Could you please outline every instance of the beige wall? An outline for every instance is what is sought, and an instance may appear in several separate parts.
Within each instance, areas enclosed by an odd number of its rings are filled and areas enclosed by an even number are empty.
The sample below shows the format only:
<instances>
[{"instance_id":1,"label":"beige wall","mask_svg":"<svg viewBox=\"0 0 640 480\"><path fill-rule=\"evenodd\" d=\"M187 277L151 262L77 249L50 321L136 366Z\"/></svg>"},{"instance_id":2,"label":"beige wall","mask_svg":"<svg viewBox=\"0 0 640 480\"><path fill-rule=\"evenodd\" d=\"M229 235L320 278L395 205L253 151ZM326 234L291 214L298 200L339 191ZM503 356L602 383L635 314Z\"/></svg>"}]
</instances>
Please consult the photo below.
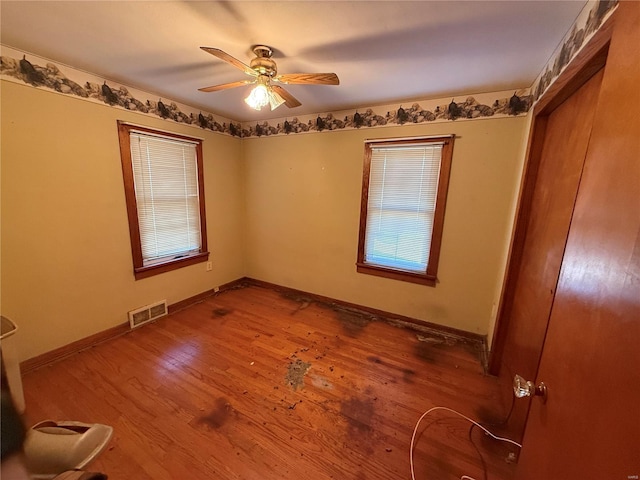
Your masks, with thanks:
<instances>
[{"instance_id":1,"label":"beige wall","mask_svg":"<svg viewBox=\"0 0 640 480\"><path fill-rule=\"evenodd\" d=\"M1 256L2 314L17 322L21 331L13 338L22 361L127 321L126 311L165 298L170 304L245 276L476 333L489 334L493 305L500 288L520 170L527 118L517 117L258 138L242 140L5 81L2 85L2 164L1 179L2 235ZM456 133L456 137L440 264L440 283L433 288L355 273L364 138ZM117 119L204 138L205 186L209 243L214 269L208 273L202 264L138 281L134 281L116 126Z\"/></svg>"},{"instance_id":2,"label":"beige wall","mask_svg":"<svg viewBox=\"0 0 640 480\"><path fill-rule=\"evenodd\" d=\"M480 334L489 334L493 306L500 288L511 223L513 202L519 182L526 117L517 117L455 122L248 139L243 141L247 196L246 261L247 275L253 278ZM456 135L439 270L439 283L435 288L356 273L355 267L358 233L364 140L368 138L446 134Z\"/></svg>"},{"instance_id":3,"label":"beige wall","mask_svg":"<svg viewBox=\"0 0 640 480\"><path fill-rule=\"evenodd\" d=\"M127 311L165 298L170 304L244 276L242 235L244 202L240 140L135 113L3 81L1 93L2 145L1 149L2 241L2 313L16 322L20 328L14 339L20 359L24 360L127 321ZM206 273L204 263L139 281L134 281L116 123L117 119L204 138L205 192L209 249L212 254L213 271Z\"/></svg>"},{"instance_id":4,"label":"beige wall","mask_svg":"<svg viewBox=\"0 0 640 480\"><path fill-rule=\"evenodd\" d=\"M499 277L495 287L492 308L487 335L487 346L489 351L492 351L494 330L496 326L498 311L504 287L504 282L510 254L513 237L513 230L521 193L522 178L527 152L529 132L531 128L533 116L533 108L527 113L520 148L517 157L517 161L515 165L517 182L517 191L512 197L507 216L510 224L502 240L503 246L501 257L499 261L498 268Z\"/></svg>"}]
</instances>

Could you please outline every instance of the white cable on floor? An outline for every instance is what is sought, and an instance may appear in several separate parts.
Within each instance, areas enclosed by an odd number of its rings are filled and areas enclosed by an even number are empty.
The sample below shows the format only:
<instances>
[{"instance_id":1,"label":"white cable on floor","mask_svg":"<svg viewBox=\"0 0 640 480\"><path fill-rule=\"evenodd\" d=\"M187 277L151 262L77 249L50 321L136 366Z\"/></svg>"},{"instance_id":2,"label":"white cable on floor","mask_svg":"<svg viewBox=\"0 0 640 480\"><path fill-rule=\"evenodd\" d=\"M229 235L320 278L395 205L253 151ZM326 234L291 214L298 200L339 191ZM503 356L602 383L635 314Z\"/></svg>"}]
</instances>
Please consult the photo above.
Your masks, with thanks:
<instances>
[{"instance_id":1,"label":"white cable on floor","mask_svg":"<svg viewBox=\"0 0 640 480\"><path fill-rule=\"evenodd\" d=\"M436 410L444 410L457 415L463 418L469 422L482 429L487 434L496 440L497 440L509 443L521 448L522 445L510 439L497 436L492 433L479 423L460 413L450 408L436 406L426 411L418 420L413 431L410 447L410 464L412 480L416 480L415 475L413 458L413 454L416 434L420 423L427 415ZM471 476L463 475L460 480L475 480Z\"/></svg>"}]
</instances>

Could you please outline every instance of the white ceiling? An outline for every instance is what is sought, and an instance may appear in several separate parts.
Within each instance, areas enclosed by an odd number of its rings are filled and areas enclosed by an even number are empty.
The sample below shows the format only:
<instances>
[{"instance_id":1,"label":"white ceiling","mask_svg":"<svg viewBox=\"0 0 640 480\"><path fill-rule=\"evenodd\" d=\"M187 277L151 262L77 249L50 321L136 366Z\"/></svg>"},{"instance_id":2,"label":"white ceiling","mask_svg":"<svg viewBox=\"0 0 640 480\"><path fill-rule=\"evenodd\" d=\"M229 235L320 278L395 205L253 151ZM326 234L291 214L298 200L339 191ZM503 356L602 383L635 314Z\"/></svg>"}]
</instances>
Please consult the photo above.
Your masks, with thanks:
<instances>
[{"instance_id":1,"label":"white ceiling","mask_svg":"<svg viewBox=\"0 0 640 480\"><path fill-rule=\"evenodd\" d=\"M552 1L234 1L0 1L0 43L99 75L98 76L239 121L250 121L428 99L530 87L585 4L585 0ZM249 78L243 72L199 49L200 45L219 48L248 64L252 57L250 46L263 43L274 48L279 73L335 72L340 78L340 86L290 85L286 87L303 105L292 110L283 106L273 112L251 110L243 101L249 90L248 86L212 93L200 93L197 88Z\"/></svg>"}]
</instances>

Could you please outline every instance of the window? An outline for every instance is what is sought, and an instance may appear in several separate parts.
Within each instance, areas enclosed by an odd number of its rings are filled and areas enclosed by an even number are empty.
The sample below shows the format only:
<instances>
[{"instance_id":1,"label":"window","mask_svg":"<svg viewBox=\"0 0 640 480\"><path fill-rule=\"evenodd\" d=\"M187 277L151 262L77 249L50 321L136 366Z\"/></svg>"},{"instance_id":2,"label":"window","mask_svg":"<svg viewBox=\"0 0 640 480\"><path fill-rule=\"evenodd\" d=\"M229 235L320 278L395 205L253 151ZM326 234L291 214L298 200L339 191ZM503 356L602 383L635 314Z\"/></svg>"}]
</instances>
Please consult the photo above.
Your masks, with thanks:
<instances>
[{"instance_id":1,"label":"window","mask_svg":"<svg viewBox=\"0 0 640 480\"><path fill-rule=\"evenodd\" d=\"M204 202L202 140L118 122L119 137L135 277L139 279L208 260Z\"/></svg>"},{"instance_id":2,"label":"window","mask_svg":"<svg viewBox=\"0 0 640 480\"><path fill-rule=\"evenodd\" d=\"M365 145L361 214L357 266L357 272L428 285L435 286L437 278L437 271L454 136L442 137L368 141Z\"/></svg>"}]
</instances>

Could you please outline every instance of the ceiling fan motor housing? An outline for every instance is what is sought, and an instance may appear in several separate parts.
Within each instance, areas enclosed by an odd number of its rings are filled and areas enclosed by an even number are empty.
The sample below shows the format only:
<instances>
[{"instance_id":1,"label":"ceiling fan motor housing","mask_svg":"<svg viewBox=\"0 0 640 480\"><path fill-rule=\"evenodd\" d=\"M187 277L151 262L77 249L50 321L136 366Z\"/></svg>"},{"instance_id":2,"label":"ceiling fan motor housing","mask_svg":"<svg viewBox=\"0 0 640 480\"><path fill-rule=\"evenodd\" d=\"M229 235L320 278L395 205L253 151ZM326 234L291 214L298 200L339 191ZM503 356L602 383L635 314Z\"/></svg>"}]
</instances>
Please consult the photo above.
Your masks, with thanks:
<instances>
[{"instance_id":1,"label":"ceiling fan motor housing","mask_svg":"<svg viewBox=\"0 0 640 480\"><path fill-rule=\"evenodd\" d=\"M249 66L261 75L266 75L273 78L277 73L276 63L271 59L272 51L270 47L262 45L257 45L253 47L253 51L256 55L256 58L252 59Z\"/></svg>"}]
</instances>

